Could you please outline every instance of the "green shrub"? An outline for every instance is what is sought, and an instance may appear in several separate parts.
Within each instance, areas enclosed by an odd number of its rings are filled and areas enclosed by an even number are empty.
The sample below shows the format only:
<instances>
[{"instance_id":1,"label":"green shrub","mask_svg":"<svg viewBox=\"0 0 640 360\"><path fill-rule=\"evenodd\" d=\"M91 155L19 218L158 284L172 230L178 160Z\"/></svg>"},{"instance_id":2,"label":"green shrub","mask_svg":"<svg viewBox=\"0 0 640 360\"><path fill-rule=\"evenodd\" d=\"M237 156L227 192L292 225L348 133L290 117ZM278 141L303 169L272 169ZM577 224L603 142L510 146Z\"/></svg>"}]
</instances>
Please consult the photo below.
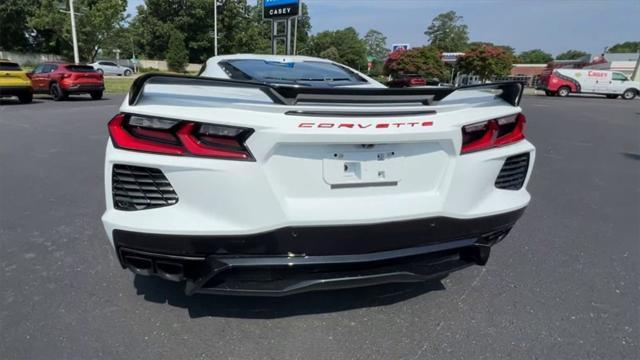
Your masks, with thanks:
<instances>
[{"instance_id":1,"label":"green shrub","mask_svg":"<svg viewBox=\"0 0 640 360\"><path fill-rule=\"evenodd\" d=\"M152 67L138 67L138 72L141 73L158 72L160 72L160 70L156 68Z\"/></svg>"},{"instance_id":2,"label":"green shrub","mask_svg":"<svg viewBox=\"0 0 640 360\"><path fill-rule=\"evenodd\" d=\"M177 31L173 31L170 38L166 54L166 59L168 67L170 71L179 72L185 72L185 68L188 62L188 53L185 45L185 41L184 36L181 32Z\"/></svg>"}]
</instances>

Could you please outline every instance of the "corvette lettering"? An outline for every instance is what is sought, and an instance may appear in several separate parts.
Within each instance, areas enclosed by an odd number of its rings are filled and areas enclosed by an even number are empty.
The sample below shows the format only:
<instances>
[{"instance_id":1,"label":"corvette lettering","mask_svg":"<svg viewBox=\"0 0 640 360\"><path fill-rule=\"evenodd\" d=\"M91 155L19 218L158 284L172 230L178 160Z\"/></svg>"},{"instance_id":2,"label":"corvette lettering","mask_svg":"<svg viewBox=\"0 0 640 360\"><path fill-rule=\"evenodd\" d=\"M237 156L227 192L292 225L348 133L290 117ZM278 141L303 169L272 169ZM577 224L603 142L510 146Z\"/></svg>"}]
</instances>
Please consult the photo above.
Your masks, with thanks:
<instances>
[{"instance_id":1,"label":"corvette lettering","mask_svg":"<svg viewBox=\"0 0 640 360\"><path fill-rule=\"evenodd\" d=\"M372 128L381 129L391 128L422 127L428 127L433 126L433 121L425 121L423 122L408 122L386 123L379 123L375 124L371 123L331 123L327 122L319 123L309 122L299 123L297 128L339 128L362 129Z\"/></svg>"}]
</instances>

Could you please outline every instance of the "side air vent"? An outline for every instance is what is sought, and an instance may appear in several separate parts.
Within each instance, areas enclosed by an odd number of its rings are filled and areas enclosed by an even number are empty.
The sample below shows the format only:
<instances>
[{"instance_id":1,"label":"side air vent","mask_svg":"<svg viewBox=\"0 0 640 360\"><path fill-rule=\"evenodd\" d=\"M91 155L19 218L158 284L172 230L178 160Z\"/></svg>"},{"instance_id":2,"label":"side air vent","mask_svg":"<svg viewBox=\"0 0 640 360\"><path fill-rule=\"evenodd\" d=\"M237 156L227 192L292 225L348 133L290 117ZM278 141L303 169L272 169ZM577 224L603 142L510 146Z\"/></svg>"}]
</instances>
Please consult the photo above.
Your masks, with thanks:
<instances>
[{"instance_id":1,"label":"side air vent","mask_svg":"<svg viewBox=\"0 0 640 360\"><path fill-rule=\"evenodd\" d=\"M512 156L506 159L504 164L495 182L495 186L500 189L513 190L520 190L524 184L528 170L530 157L529 153Z\"/></svg>"},{"instance_id":2,"label":"side air vent","mask_svg":"<svg viewBox=\"0 0 640 360\"><path fill-rule=\"evenodd\" d=\"M114 165L112 173L112 190L114 207L119 210L132 211L154 208L172 205L177 203L178 197L170 183L160 169L125 165Z\"/></svg>"}]
</instances>

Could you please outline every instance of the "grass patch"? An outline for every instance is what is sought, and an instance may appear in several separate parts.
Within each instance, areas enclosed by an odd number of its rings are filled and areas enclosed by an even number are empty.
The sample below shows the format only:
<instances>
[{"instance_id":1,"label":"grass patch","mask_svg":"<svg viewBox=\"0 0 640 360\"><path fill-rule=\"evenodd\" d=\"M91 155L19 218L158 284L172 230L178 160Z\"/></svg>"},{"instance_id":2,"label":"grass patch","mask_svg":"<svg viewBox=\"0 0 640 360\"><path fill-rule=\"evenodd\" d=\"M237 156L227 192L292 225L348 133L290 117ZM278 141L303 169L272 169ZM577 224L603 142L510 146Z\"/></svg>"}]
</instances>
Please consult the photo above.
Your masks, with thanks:
<instances>
[{"instance_id":1,"label":"grass patch","mask_svg":"<svg viewBox=\"0 0 640 360\"><path fill-rule=\"evenodd\" d=\"M135 78L131 77L113 78L109 77L105 77L104 81L105 85L105 92L110 93L127 93L129 90Z\"/></svg>"}]
</instances>

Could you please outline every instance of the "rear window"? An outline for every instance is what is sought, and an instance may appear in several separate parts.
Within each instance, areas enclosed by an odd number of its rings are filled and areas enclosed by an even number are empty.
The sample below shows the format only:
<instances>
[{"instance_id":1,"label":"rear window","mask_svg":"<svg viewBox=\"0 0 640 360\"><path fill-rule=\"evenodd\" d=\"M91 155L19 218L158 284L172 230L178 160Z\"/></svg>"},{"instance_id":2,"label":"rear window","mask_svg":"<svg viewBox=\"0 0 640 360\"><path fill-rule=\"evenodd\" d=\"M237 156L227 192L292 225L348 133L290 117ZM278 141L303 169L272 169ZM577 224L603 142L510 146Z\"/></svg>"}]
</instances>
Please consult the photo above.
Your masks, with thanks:
<instances>
[{"instance_id":1,"label":"rear window","mask_svg":"<svg viewBox=\"0 0 640 360\"><path fill-rule=\"evenodd\" d=\"M240 59L221 62L220 65L232 79L247 80L257 80L266 82L291 83L310 85L348 85L358 83L366 82L366 80L346 68L330 63L315 61L291 62L283 62L254 59Z\"/></svg>"},{"instance_id":2,"label":"rear window","mask_svg":"<svg viewBox=\"0 0 640 360\"><path fill-rule=\"evenodd\" d=\"M21 66L20 68L19 64L10 62L0 62L0 70L9 71L21 71Z\"/></svg>"},{"instance_id":3,"label":"rear window","mask_svg":"<svg viewBox=\"0 0 640 360\"><path fill-rule=\"evenodd\" d=\"M66 69L72 72L95 72L95 70L92 66L84 65L68 65L67 64Z\"/></svg>"}]
</instances>

